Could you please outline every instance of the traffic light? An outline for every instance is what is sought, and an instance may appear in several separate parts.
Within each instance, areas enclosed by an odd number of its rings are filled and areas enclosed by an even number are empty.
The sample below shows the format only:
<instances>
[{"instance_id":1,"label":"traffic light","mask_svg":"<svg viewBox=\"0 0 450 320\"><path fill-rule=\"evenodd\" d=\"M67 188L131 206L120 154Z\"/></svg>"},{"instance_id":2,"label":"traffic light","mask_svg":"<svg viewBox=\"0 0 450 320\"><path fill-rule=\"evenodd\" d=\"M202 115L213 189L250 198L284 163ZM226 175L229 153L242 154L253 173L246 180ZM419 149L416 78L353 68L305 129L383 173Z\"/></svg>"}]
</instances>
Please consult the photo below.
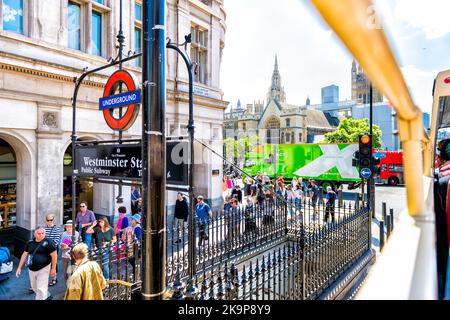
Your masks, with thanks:
<instances>
[{"instance_id":1,"label":"traffic light","mask_svg":"<svg viewBox=\"0 0 450 320\"><path fill-rule=\"evenodd\" d=\"M372 139L371 135L367 134L365 135L360 135L359 138L359 166L361 177L366 178L371 175L371 170L372 148Z\"/></svg>"},{"instance_id":2,"label":"traffic light","mask_svg":"<svg viewBox=\"0 0 450 320\"><path fill-rule=\"evenodd\" d=\"M373 156L372 158L373 170L373 174L375 175L379 175L381 172L380 163L380 159L376 157Z\"/></svg>"}]
</instances>

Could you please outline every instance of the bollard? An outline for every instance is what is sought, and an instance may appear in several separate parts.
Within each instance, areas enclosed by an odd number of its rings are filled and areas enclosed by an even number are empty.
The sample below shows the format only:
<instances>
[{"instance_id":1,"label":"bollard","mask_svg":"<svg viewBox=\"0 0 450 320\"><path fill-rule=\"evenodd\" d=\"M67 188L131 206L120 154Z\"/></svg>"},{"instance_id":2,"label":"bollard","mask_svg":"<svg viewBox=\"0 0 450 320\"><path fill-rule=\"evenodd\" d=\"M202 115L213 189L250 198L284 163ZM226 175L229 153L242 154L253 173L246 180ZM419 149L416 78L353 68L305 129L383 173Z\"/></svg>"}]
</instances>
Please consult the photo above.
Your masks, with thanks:
<instances>
[{"instance_id":1,"label":"bollard","mask_svg":"<svg viewBox=\"0 0 450 320\"><path fill-rule=\"evenodd\" d=\"M387 241L390 236L390 219L388 216L388 219L386 221L386 239Z\"/></svg>"},{"instance_id":2,"label":"bollard","mask_svg":"<svg viewBox=\"0 0 450 320\"><path fill-rule=\"evenodd\" d=\"M380 240L379 238L380 244L380 252L383 249L384 245L384 221L381 220L379 223L380 233Z\"/></svg>"},{"instance_id":3,"label":"bollard","mask_svg":"<svg viewBox=\"0 0 450 320\"><path fill-rule=\"evenodd\" d=\"M391 222L391 230L395 229L394 228L394 212L393 208L390 208L390 214L392 219Z\"/></svg>"},{"instance_id":4,"label":"bollard","mask_svg":"<svg viewBox=\"0 0 450 320\"><path fill-rule=\"evenodd\" d=\"M388 217L390 224L390 233L392 233L393 229L393 217L390 213L388 216Z\"/></svg>"},{"instance_id":5,"label":"bollard","mask_svg":"<svg viewBox=\"0 0 450 320\"><path fill-rule=\"evenodd\" d=\"M383 221L387 221L386 218L387 211L386 208L386 202L382 202L382 217Z\"/></svg>"}]
</instances>

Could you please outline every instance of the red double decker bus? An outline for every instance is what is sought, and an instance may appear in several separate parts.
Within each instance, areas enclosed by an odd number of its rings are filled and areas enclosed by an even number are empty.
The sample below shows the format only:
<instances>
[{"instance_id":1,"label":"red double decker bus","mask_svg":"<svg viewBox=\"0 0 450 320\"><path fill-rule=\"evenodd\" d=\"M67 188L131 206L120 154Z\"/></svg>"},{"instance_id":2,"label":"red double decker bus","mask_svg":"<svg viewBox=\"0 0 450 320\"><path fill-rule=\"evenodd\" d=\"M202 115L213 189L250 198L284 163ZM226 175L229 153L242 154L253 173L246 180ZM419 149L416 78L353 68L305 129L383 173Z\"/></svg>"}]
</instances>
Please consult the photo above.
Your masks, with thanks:
<instances>
[{"instance_id":1,"label":"red double decker bus","mask_svg":"<svg viewBox=\"0 0 450 320\"><path fill-rule=\"evenodd\" d=\"M403 173L403 151L389 151L375 150L374 156L380 159L379 168L380 166L380 175L376 178L376 182L386 184L393 186L400 184L404 184Z\"/></svg>"}]
</instances>

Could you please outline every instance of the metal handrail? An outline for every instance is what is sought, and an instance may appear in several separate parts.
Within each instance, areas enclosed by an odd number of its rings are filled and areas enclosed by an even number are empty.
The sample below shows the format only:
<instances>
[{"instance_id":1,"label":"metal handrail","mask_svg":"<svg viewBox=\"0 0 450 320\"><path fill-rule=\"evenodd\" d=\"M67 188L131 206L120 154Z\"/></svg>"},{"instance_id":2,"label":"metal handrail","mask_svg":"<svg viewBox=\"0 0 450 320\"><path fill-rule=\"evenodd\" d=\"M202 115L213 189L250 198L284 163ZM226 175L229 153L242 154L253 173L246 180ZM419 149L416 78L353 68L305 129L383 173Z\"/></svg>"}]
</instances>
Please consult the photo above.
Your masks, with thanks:
<instances>
[{"instance_id":1,"label":"metal handrail","mask_svg":"<svg viewBox=\"0 0 450 320\"><path fill-rule=\"evenodd\" d=\"M425 184L422 179L424 172L424 162L429 165L431 161L425 159L431 159L429 147L422 151L422 145L427 139L424 134L422 112L414 104L398 65L395 59L386 37L377 19L372 1L368 0L349 0L345 1L325 0L311 0L322 16L358 61L374 85L389 99L395 110L398 123L399 135L403 145L404 157L404 175L407 189L408 215L413 218L413 224L408 230L419 230L419 236L416 246L412 245L407 248L403 248L403 254L406 250L414 256L413 265L413 271L406 285L410 288L408 297L415 299L435 299L437 292L436 287L437 279L435 247L434 214L430 207L425 205L424 188ZM394 283L385 282L386 290L396 290ZM432 197L433 191L431 187L428 197ZM396 272L400 275L404 270ZM430 175L427 169L427 176Z\"/></svg>"},{"instance_id":2,"label":"metal handrail","mask_svg":"<svg viewBox=\"0 0 450 320\"><path fill-rule=\"evenodd\" d=\"M425 204L423 196L423 185L417 182L416 177L423 174L423 160L421 152L421 145L424 135L422 113L414 104L404 79L381 26L377 25L377 19L371 0L363 0L333 1L327 0L311 0L319 12L340 38L360 64L374 85L389 99L397 114L400 138L403 144L405 163L405 180L407 185L408 203L409 214L413 216L423 215L425 211Z\"/></svg>"}]
</instances>

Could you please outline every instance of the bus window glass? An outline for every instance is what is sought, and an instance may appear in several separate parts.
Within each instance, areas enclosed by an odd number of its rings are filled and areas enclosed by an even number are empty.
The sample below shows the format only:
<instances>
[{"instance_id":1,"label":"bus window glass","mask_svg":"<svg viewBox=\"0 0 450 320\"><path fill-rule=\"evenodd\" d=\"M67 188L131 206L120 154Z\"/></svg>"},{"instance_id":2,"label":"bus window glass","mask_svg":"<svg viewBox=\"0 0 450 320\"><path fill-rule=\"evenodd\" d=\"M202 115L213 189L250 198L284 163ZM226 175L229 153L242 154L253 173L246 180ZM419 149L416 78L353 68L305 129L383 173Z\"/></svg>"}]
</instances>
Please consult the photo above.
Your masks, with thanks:
<instances>
[{"instance_id":1,"label":"bus window glass","mask_svg":"<svg viewBox=\"0 0 450 320\"><path fill-rule=\"evenodd\" d=\"M440 114L438 126L440 128L450 127L450 96L444 96L439 98L439 114Z\"/></svg>"}]
</instances>

